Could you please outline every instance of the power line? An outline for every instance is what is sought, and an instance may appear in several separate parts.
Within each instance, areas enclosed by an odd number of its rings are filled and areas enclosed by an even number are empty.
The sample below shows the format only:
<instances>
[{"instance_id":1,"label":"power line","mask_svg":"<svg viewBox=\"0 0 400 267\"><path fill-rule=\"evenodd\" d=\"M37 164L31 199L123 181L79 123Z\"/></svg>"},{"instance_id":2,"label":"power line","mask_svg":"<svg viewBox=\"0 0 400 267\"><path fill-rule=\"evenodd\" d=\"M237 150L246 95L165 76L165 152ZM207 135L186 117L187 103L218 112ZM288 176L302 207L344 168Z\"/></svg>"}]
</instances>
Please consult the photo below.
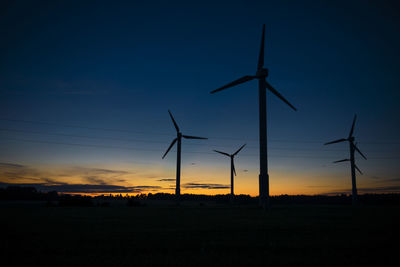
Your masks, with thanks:
<instances>
[{"instance_id":1,"label":"power line","mask_svg":"<svg viewBox=\"0 0 400 267\"><path fill-rule=\"evenodd\" d=\"M74 143L58 142L49 141L33 140L22 139L12 138L5 138L9 140L22 142L37 143L47 144L64 145L72 146L91 147L106 148L115 149L130 150L137 151L144 151L157 152L161 154L163 150L148 149L128 147L114 146L87 144ZM320 159L318 158L332 159L332 157L311 156L309 155L271 155L272 157L289 158L315 158ZM216 155L216 153L212 152L189 151L185 151L181 153L185 153L204 154ZM400 157L370 157L370 159L399 159ZM244 154L241 156L246 156L251 157L258 156L258 154Z\"/></svg>"},{"instance_id":2,"label":"power line","mask_svg":"<svg viewBox=\"0 0 400 267\"><path fill-rule=\"evenodd\" d=\"M169 136L171 137L175 135L171 134L156 132L158 133L150 132L135 131L123 129L104 128L96 127L90 127L77 125L63 124L51 122L36 121L5 118L0 118L0 120L5 121L25 123L36 124L40 124L54 126L66 127L71 128L75 128L93 130L120 132L131 133L142 134L149 135L147 134L158 135ZM317 141L313 140L298 140L276 139L270 139L269 141L273 142L292 143L310 143L323 144L326 140ZM363 144L400 144L400 142L387 142L365 141L365 142L361 141L358 143ZM228 140L238 140L242 141L244 138L220 137L213 137L209 137L213 139ZM254 138L246 138L247 141L258 141L258 139Z\"/></svg>"},{"instance_id":3,"label":"power line","mask_svg":"<svg viewBox=\"0 0 400 267\"><path fill-rule=\"evenodd\" d=\"M125 139L109 137L100 137L84 135L67 134L59 133L49 133L37 131L23 130L12 129L0 128L0 131L14 132L27 133L39 134L46 135L62 136L69 137L73 137L90 139L107 140L121 141L128 142L139 142L158 143L164 143L166 142L150 140L136 139Z\"/></svg>"},{"instance_id":4,"label":"power line","mask_svg":"<svg viewBox=\"0 0 400 267\"><path fill-rule=\"evenodd\" d=\"M80 135L59 133L51 133L38 131L24 130L14 129L0 128L0 131L7 132L27 133L32 134L46 135L55 136L72 137L89 139L102 140L109 140L127 142L151 143L166 144L164 141L149 140L139 139L127 139L108 137L104 137L84 135ZM307 148L280 147L268 147L272 150L293 151L323 151L340 152L344 152L348 150L344 149L328 149L321 145L321 148L317 149ZM216 147L222 147L231 149L233 147L228 145L208 144L195 144L189 143L191 144L185 144L185 146L189 146ZM258 149L258 146L247 146L247 148ZM370 152L383 153L387 151L368 151Z\"/></svg>"},{"instance_id":5,"label":"power line","mask_svg":"<svg viewBox=\"0 0 400 267\"><path fill-rule=\"evenodd\" d=\"M0 118L0 120L6 121L17 122L27 123L34 124L40 124L52 126L57 126L71 128L87 129L92 130L110 131L115 132L135 133L142 134L149 134L164 135L168 135L172 136L170 134L162 133L151 133L147 132L135 131L123 129L102 128L98 127L91 127L76 125L61 124L52 122L33 121L29 120L21 120L4 118Z\"/></svg>"},{"instance_id":6,"label":"power line","mask_svg":"<svg viewBox=\"0 0 400 267\"><path fill-rule=\"evenodd\" d=\"M107 137L103 137L83 135L66 134L60 133L49 133L37 131L24 130L12 129L0 128L0 131L10 132L27 133L56 136L73 137L89 139L104 140L110 140L128 142L156 143L165 144L165 141L146 140L140 139L126 139ZM270 147L270 149L281 150L285 150L308 151L318 151L322 150L322 149L310 149L288 148L284 148ZM184 144L190 146L200 146L215 147L219 147L232 148L232 146L223 145L205 144ZM323 151L346 151L348 150L342 149L323 149ZM249 148L258 149L258 147L254 146L246 146Z\"/></svg>"}]
</instances>

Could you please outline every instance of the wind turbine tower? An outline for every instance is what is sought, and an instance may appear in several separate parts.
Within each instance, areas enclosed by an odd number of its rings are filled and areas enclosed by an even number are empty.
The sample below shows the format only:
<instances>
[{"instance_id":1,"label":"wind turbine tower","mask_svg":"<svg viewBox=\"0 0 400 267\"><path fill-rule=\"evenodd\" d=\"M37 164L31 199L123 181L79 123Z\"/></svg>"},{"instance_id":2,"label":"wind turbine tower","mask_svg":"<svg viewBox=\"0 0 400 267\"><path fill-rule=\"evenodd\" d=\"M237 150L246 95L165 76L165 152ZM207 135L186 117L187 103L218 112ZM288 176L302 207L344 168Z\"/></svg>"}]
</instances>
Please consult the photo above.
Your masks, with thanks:
<instances>
[{"instance_id":1,"label":"wind turbine tower","mask_svg":"<svg viewBox=\"0 0 400 267\"><path fill-rule=\"evenodd\" d=\"M259 128L260 150L259 156L260 158L259 191L259 200L260 204L265 209L270 209L269 184L268 164L267 149L267 123L266 94L267 89L296 111L296 108L288 101L275 89L266 80L268 73L268 69L264 67L264 50L265 28L265 24L263 25L261 42L256 75L246 75L211 92L211 94L215 93L233 86L241 84L254 79L258 79L259 97Z\"/></svg>"},{"instance_id":2,"label":"wind turbine tower","mask_svg":"<svg viewBox=\"0 0 400 267\"><path fill-rule=\"evenodd\" d=\"M177 133L177 137L173 140L165 153L162 157L163 160L170 150L174 145L177 141L177 153L176 174L176 190L175 192L177 201L179 202L180 198L180 186L181 166L181 143L182 137L186 139L208 139L208 138L192 136L184 135L181 133L179 128L171 112L168 110L169 114L171 118Z\"/></svg>"},{"instance_id":3,"label":"wind turbine tower","mask_svg":"<svg viewBox=\"0 0 400 267\"><path fill-rule=\"evenodd\" d=\"M234 158L242 149L246 144L245 144L241 146L236 152L232 154L228 154L228 153L216 150L213 150L216 152L226 156L230 157L231 165L231 172L230 170L231 178L231 202L233 202L234 196L234 175L236 175L235 167L234 162Z\"/></svg>"},{"instance_id":4,"label":"wind turbine tower","mask_svg":"<svg viewBox=\"0 0 400 267\"><path fill-rule=\"evenodd\" d=\"M350 158L351 159L344 159L336 161L333 162L336 163L348 161L350 161L351 170L352 184L352 204L355 205L357 204L358 196L357 192L356 179L356 175L355 170L357 170L361 175L362 173L360 169L359 169L355 163L355 151L357 151L365 160L367 159L359 149L356 145L355 141L355 137L353 136L354 128L356 120L356 116L355 114L353 121L351 129L348 137L325 143L324 145L327 145L346 141L349 142Z\"/></svg>"}]
</instances>

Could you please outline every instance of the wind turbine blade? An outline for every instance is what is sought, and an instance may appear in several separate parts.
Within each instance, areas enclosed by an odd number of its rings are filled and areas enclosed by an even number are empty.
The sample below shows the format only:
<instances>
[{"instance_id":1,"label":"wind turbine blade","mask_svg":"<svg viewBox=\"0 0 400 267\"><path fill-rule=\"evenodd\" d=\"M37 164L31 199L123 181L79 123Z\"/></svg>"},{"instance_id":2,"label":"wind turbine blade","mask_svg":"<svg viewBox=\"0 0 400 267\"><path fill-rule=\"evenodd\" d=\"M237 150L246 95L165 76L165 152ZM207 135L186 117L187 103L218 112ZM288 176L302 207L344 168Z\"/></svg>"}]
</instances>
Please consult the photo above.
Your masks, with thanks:
<instances>
[{"instance_id":1,"label":"wind turbine blade","mask_svg":"<svg viewBox=\"0 0 400 267\"><path fill-rule=\"evenodd\" d=\"M357 116L358 115L355 115L353 121L351 129L349 134L349 138L352 137L353 133L356 120Z\"/></svg>"},{"instance_id":2,"label":"wind turbine blade","mask_svg":"<svg viewBox=\"0 0 400 267\"><path fill-rule=\"evenodd\" d=\"M220 151L216 150L212 150L216 152L227 156L229 157L231 156L227 153Z\"/></svg>"},{"instance_id":3,"label":"wind turbine blade","mask_svg":"<svg viewBox=\"0 0 400 267\"><path fill-rule=\"evenodd\" d=\"M246 144L243 145L233 154L234 156L238 154Z\"/></svg>"},{"instance_id":4,"label":"wind turbine blade","mask_svg":"<svg viewBox=\"0 0 400 267\"><path fill-rule=\"evenodd\" d=\"M177 132L179 132L179 128L175 120L174 119L174 118L171 112L170 111L169 109L168 111L170 116L172 120Z\"/></svg>"},{"instance_id":5,"label":"wind turbine blade","mask_svg":"<svg viewBox=\"0 0 400 267\"><path fill-rule=\"evenodd\" d=\"M350 161L349 159L341 159L343 160L338 160L333 162L333 163L337 163L341 162Z\"/></svg>"},{"instance_id":6,"label":"wind turbine blade","mask_svg":"<svg viewBox=\"0 0 400 267\"><path fill-rule=\"evenodd\" d=\"M235 176L236 176L236 172L234 162L232 162L233 171Z\"/></svg>"},{"instance_id":7,"label":"wind turbine blade","mask_svg":"<svg viewBox=\"0 0 400 267\"><path fill-rule=\"evenodd\" d=\"M279 98L288 105L294 110L297 111L297 109L288 101L276 90L266 81L265 80L265 84L268 89Z\"/></svg>"},{"instance_id":8,"label":"wind turbine blade","mask_svg":"<svg viewBox=\"0 0 400 267\"><path fill-rule=\"evenodd\" d=\"M342 142L346 141L348 140L343 138L341 139L340 139L333 141L325 143L324 145L326 145Z\"/></svg>"},{"instance_id":9,"label":"wind turbine blade","mask_svg":"<svg viewBox=\"0 0 400 267\"><path fill-rule=\"evenodd\" d=\"M173 146L176 142L177 140L177 138L175 138L170 145L165 153L162 157L163 160L164 158Z\"/></svg>"},{"instance_id":10,"label":"wind turbine blade","mask_svg":"<svg viewBox=\"0 0 400 267\"><path fill-rule=\"evenodd\" d=\"M366 160L368 159L365 157L365 156L358 148L354 143L353 145L354 147L357 152Z\"/></svg>"},{"instance_id":11,"label":"wind turbine blade","mask_svg":"<svg viewBox=\"0 0 400 267\"><path fill-rule=\"evenodd\" d=\"M234 86L251 80L255 78L256 77L252 76L246 75L236 80L221 87L217 89L210 92L212 94L217 92Z\"/></svg>"},{"instance_id":12,"label":"wind turbine blade","mask_svg":"<svg viewBox=\"0 0 400 267\"><path fill-rule=\"evenodd\" d=\"M259 70L263 67L264 63L264 48L265 44L264 46L265 34L265 24L263 24L262 34L260 50L259 54L258 65L257 70Z\"/></svg>"},{"instance_id":13,"label":"wind turbine blade","mask_svg":"<svg viewBox=\"0 0 400 267\"><path fill-rule=\"evenodd\" d=\"M201 137L191 136L185 135L183 135L181 136L187 139L209 139L207 138Z\"/></svg>"},{"instance_id":14,"label":"wind turbine blade","mask_svg":"<svg viewBox=\"0 0 400 267\"><path fill-rule=\"evenodd\" d=\"M354 165L358 172L362 175L364 174L361 172L361 170L356 166L358 165Z\"/></svg>"}]
</instances>

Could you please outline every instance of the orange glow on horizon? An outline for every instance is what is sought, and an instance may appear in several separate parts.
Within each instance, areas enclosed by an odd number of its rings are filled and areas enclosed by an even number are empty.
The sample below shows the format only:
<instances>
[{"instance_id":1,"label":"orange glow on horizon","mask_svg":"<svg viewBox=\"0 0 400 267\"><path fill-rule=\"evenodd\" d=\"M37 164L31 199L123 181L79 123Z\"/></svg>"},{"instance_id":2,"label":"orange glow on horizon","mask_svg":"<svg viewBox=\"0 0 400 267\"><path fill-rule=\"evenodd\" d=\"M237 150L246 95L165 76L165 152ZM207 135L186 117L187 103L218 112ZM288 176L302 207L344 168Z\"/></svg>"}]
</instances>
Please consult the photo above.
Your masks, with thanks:
<instances>
[{"instance_id":1,"label":"orange glow on horizon","mask_svg":"<svg viewBox=\"0 0 400 267\"><path fill-rule=\"evenodd\" d=\"M90 185L96 186L92 192L73 190L73 193L59 190L60 193L86 195L90 196L109 195L135 196L142 193L146 194L151 193L175 193L175 171L174 166L153 165L153 169L143 165L109 164L85 166L53 165L27 165L23 168L15 167L11 166L1 166L0 171L0 182L14 184L25 184L50 186L48 188L59 188L71 186ZM351 181L348 173L319 173L295 172L288 170L276 170L270 172L270 195L307 195L328 194L336 192L348 192L351 188ZM199 165L191 166L186 165L182 168L181 183L181 194L219 195L224 194L230 194L230 183L229 166L203 166ZM245 172L238 172L234 179L234 193L238 195L243 194L253 196L258 196L258 170L250 170ZM362 177L357 180L358 189L378 187L379 183L375 180L369 180ZM113 192L112 187L121 189ZM96 193L96 190L100 191L108 193Z\"/></svg>"}]
</instances>

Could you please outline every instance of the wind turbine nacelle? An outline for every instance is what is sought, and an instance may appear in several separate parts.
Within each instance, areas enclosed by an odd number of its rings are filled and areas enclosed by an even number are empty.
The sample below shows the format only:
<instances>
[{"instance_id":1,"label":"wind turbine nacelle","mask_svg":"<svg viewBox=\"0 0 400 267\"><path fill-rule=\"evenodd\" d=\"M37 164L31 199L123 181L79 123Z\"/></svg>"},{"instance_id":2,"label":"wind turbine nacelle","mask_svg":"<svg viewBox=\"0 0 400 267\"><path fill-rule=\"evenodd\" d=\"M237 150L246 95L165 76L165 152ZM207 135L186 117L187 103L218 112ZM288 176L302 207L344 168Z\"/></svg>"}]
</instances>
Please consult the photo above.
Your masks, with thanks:
<instances>
[{"instance_id":1,"label":"wind turbine nacelle","mask_svg":"<svg viewBox=\"0 0 400 267\"><path fill-rule=\"evenodd\" d=\"M264 68L262 68L258 70L256 74L256 77L259 78L263 78L268 76L268 69Z\"/></svg>"}]
</instances>

